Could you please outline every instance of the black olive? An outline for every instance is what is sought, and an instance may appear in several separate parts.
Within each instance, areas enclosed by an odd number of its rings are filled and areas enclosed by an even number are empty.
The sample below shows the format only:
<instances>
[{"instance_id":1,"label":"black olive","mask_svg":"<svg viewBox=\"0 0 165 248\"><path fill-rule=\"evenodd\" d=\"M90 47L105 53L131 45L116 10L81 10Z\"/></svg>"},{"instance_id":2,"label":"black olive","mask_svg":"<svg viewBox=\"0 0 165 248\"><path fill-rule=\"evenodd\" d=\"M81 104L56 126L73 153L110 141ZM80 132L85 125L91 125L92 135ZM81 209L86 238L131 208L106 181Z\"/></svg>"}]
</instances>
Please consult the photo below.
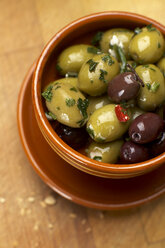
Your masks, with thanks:
<instances>
[{"instance_id":1,"label":"black olive","mask_svg":"<svg viewBox=\"0 0 165 248\"><path fill-rule=\"evenodd\" d=\"M84 146L88 140L88 136L89 137L87 133L85 128L74 128L64 125L60 123L56 123L56 125L54 127L55 132L57 133L60 138L70 146L75 149L78 149Z\"/></svg>"},{"instance_id":2,"label":"black olive","mask_svg":"<svg viewBox=\"0 0 165 248\"><path fill-rule=\"evenodd\" d=\"M158 114L152 113L145 113L141 115L135 118L135 119L131 124L129 128L129 135L132 141L136 143L143 144L148 143L156 139L163 130L164 125L163 120Z\"/></svg>"},{"instance_id":3,"label":"black olive","mask_svg":"<svg viewBox=\"0 0 165 248\"><path fill-rule=\"evenodd\" d=\"M112 101L116 102L114 103L119 103L121 102L130 100L136 97L138 93L140 88L140 84L137 80L137 78L135 74L131 72L126 72L118 75L109 82L108 87L108 95Z\"/></svg>"},{"instance_id":4,"label":"black olive","mask_svg":"<svg viewBox=\"0 0 165 248\"><path fill-rule=\"evenodd\" d=\"M142 145L136 144L131 141L126 141L121 148L120 155L120 162L122 163L129 164L134 163L138 163L147 160L149 157L148 149Z\"/></svg>"},{"instance_id":5,"label":"black olive","mask_svg":"<svg viewBox=\"0 0 165 248\"><path fill-rule=\"evenodd\" d=\"M154 141L150 144L149 145L149 150L152 157L158 156L160 154L164 152L165 152L165 131L163 131L155 141Z\"/></svg>"}]
</instances>

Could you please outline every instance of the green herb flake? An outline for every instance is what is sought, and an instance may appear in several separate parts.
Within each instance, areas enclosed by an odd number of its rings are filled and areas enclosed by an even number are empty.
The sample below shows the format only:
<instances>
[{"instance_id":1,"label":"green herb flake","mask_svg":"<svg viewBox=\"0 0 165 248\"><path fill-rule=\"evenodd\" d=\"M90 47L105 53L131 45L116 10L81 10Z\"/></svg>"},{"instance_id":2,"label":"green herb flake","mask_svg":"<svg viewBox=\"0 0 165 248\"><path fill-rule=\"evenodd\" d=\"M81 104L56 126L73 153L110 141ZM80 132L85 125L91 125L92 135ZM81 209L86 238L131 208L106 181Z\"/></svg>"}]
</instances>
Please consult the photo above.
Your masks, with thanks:
<instances>
[{"instance_id":1,"label":"green herb flake","mask_svg":"<svg viewBox=\"0 0 165 248\"><path fill-rule=\"evenodd\" d=\"M100 75L99 79L105 83L107 83L107 80L105 80L104 76L108 74L107 71L106 71L102 69L100 69Z\"/></svg>"},{"instance_id":2,"label":"green herb flake","mask_svg":"<svg viewBox=\"0 0 165 248\"><path fill-rule=\"evenodd\" d=\"M155 72L156 70L154 68L150 67L149 68L149 69Z\"/></svg>"},{"instance_id":3,"label":"green herb flake","mask_svg":"<svg viewBox=\"0 0 165 248\"><path fill-rule=\"evenodd\" d=\"M134 31L135 35L141 33L142 32L141 28L137 27L137 29L136 27Z\"/></svg>"},{"instance_id":4,"label":"green herb flake","mask_svg":"<svg viewBox=\"0 0 165 248\"><path fill-rule=\"evenodd\" d=\"M45 114L47 118L49 121L56 120L57 119L56 115L51 112L46 112Z\"/></svg>"},{"instance_id":5,"label":"green herb flake","mask_svg":"<svg viewBox=\"0 0 165 248\"><path fill-rule=\"evenodd\" d=\"M56 64L56 69L58 72L62 72L62 68L58 65L60 64Z\"/></svg>"},{"instance_id":6,"label":"green herb flake","mask_svg":"<svg viewBox=\"0 0 165 248\"><path fill-rule=\"evenodd\" d=\"M83 118L83 119L77 122L77 125L78 123L81 128L83 126L86 119Z\"/></svg>"},{"instance_id":7,"label":"green herb flake","mask_svg":"<svg viewBox=\"0 0 165 248\"><path fill-rule=\"evenodd\" d=\"M88 116L87 113L87 109L89 104L89 100L88 99L84 99L84 100L80 98L79 98L77 102L77 106L85 120Z\"/></svg>"},{"instance_id":8,"label":"green herb flake","mask_svg":"<svg viewBox=\"0 0 165 248\"><path fill-rule=\"evenodd\" d=\"M53 94L52 93L53 85L49 85L51 86L48 86L47 90L42 93L42 96L47 100L45 101L51 102L51 101Z\"/></svg>"},{"instance_id":9,"label":"green herb flake","mask_svg":"<svg viewBox=\"0 0 165 248\"><path fill-rule=\"evenodd\" d=\"M149 32L154 31L156 31L156 28L151 25L153 24L150 24L146 26L146 27Z\"/></svg>"},{"instance_id":10,"label":"green herb flake","mask_svg":"<svg viewBox=\"0 0 165 248\"><path fill-rule=\"evenodd\" d=\"M95 72L96 67L98 64L98 62L95 62L91 59L87 61L87 64L89 64L89 71L91 72Z\"/></svg>"},{"instance_id":11,"label":"green herb flake","mask_svg":"<svg viewBox=\"0 0 165 248\"><path fill-rule=\"evenodd\" d=\"M94 130L89 127L86 128L86 129L88 133L91 137L92 138L94 139L95 135L94 134Z\"/></svg>"},{"instance_id":12,"label":"green herb flake","mask_svg":"<svg viewBox=\"0 0 165 248\"><path fill-rule=\"evenodd\" d=\"M158 41L158 48L161 48L161 45Z\"/></svg>"},{"instance_id":13,"label":"green herb flake","mask_svg":"<svg viewBox=\"0 0 165 248\"><path fill-rule=\"evenodd\" d=\"M102 59L104 62L108 62L108 64L110 67L113 63L114 65L114 62L109 54L105 55L102 57Z\"/></svg>"},{"instance_id":14,"label":"green herb flake","mask_svg":"<svg viewBox=\"0 0 165 248\"><path fill-rule=\"evenodd\" d=\"M149 65L147 64L142 66L144 68L149 68Z\"/></svg>"},{"instance_id":15,"label":"green herb flake","mask_svg":"<svg viewBox=\"0 0 165 248\"><path fill-rule=\"evenodd\" d=\"M98 142L104 142L106 140L100 137L98 137L94 139Z\"/></svg>"},{"instance_id":16,"label":"green herb flake","mask_svg":"<svg viewBox=\"0 0 165 248\"><path fill-rule=\"evenodd\" d=\"M97 32L95 36L93 38L91 43L93 44L91 45L99 45L100 40L101 41L103 34L104 33L100 31L98 32Z\"/></svg>"},{"instance_id":17,"label":"green herb flake","mask_svg":"<svg viewBox=\"0 0 165 248\"><path fill-rule=\"evenodd\" d=\"M151 88L151 84L149 83L147 83L145 84L148 90L152 89Z\"/></svg>"},{"instance_id":18,"label":"green herb flake","mask_svg":"<svg viewBox=\"0 0 165 248\"><path fill-rule=\"evenodd\" d=\"M100 156L94 156L93 159L97 161L101 161L102 159L102 157Z\"/></svg>"},{"instance_id":19,"label":"green herb flake","mask_svg":"<svg viewBox=\"0 0 165 248\"><path fill-rule=\"evenodd\" d=\"M91 78L90 82L93 83L94 82Z\"/></svg>"},{"instance_id":20,"label":"green herb flake","mask_svg":"<svg viewBox=\"0 0 165 248\"><path fill-rule=\"evenodd\" d=\"M132 63L132 67L135 69L137 66L137 64L134 60Z\"/></svg>"},{"instance_id":21,"label":"green herb flake","mask_svg":"<svg viewBox=\"0 0 165 248\"><path fill-rule=\"evenodd\" d=\"M88 53L96 54L100 54L101 52L98 48L94 47L88 47L87 50Z\"/></svg>"},{"instance_id":22,"label":"green herb flake","mask_svg":"<svg viewBox=\"0 0 165 248\"><path fill-rule=\"evenodd\" d=\"M71 87L73 88L70 88L70 91L78 92L78 91L75 87Z\"/></svg>"},{"instance_id":23,"label":"green herb flake","mask_svg":"<svg viewBox=\"0 0 165 248\"><path fill-rule=\"evenodd\" d=\"M70 98L66 98L66 100L65 101L67 106L70 107L74 106L76 102L75 99Z\"/></svg>"},{"instance_id":24,"label":"green herb flake","mask_svg":"<svg viewBox=\"0 0 165 248\"><path fill-rule=\"evenodd\" d=\"M56 90L62 87L60 85L56 85L58 86L53 90Z\"/></svg>"},{"instance_id":25,"label":"green herb flake","mask_svg":"<svg viewBox=\"0 0 165 248\"><path fill-rule=\"evenodd\" d=\"M56 107L57 110L60 110L60 107Z\"/></svg>"},{"instance_id":26,"label":"green herb flake","mask_svg":"<svg viewBox=\"0 0 165 248\"><path fill-rule=\"evenodd\" d=\"M160 84L156 82L154 82L151 86L151 92L153 92L153 93L157 92L157 91L160 86Z\"/></svg>"},{"instance_id":27,"label":"green herb flake","mask_svg":"<svg viewBox=\"0 0 165 248\"><path fill-rule=\"evenodd\" d=\"M76 72L69 72L65 74L65 76L66 78L71 77L77 78L78 77L78 73Z\"/></svg>"}]
</instances>

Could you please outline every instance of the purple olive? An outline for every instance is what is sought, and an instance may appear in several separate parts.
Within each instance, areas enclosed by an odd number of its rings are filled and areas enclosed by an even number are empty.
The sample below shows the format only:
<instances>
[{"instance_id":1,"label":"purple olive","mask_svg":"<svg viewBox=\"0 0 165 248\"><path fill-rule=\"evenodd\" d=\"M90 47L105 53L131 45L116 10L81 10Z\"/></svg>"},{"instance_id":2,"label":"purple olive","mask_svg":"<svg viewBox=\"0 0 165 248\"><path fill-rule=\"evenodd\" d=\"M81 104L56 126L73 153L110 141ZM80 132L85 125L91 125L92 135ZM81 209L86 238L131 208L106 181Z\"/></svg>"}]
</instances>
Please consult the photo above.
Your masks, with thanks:
<instances>
[{"instance_id":1,"label":"purple olive","mask_svg":"<svg viewBox=\"0 0 165 248\"><path fill-rule=\"evenodd\" d=\"M156 140L152 142L149 146L149 150L152 157L158 156L160 154L164 152L165 152L165 131L163 131Z\"/></svg>"},{"instance_id":2,"label":"purple olive","mask_svg":"<svg viewBox=\"0 0 165 248\"><path fill-rule=\"evenodd\" d=\"M67 126L64 125L60 123L58 123L54 128L59 137L70 146L75 149L78 149L82 147L87 143L89 135L88 137L88 135L85 128L74 128Z\"/></svg>"},{"instance_id":3,"label":"purple olive","mask_svg":"<svg viewBox=\"0 0 165 248\"><path fill-rule=\"evenodd\" d=\"M121 163L129 164L134 163L138 163L147 160L149 157L148 149L142 145L136 144L131 141L126 141L121 148L120 155L120 159Z\"/></svg>"},{"instance_id":4,"label":"purple olive","mask_svg":"<svg viewBox=\"0 0 165 248\"><path fill-rule=\"evenodd\" d=\"M163 120L158 114L152 113L145 113L141 115L135 118L135 119L131 124L129 128L129 135L132 141L136 143L143 144L148 143L156 139L163 130L164 124Z\"/></svg>"},{"instance_id":5,"label":"purple olive","mask_svg":"<svg viewBox=\"0 0 165 248\"><path fill-rule=\"evenodd\" d=\"M108 87L108 95L112 101L116 102L114 103L119 103L123 101L127 101L132 99L136 97L138 93L140 88L140 84L137 80L137 78L135 74L131 72L126 72L118 75L109 82Z\"/></svg>"}]
</instances>

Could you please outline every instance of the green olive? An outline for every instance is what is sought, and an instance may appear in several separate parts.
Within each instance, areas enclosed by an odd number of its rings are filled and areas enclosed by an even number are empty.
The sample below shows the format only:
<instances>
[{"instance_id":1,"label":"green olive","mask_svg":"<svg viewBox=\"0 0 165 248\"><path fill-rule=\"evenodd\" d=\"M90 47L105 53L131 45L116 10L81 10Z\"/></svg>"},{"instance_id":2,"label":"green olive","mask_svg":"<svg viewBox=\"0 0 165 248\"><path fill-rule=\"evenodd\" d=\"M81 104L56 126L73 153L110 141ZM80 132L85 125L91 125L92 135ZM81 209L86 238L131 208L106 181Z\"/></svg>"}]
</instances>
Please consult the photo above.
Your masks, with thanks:
<instances>
[{"instance_id":1,"label":"green olive","mask_svg":"<svg viewBox=\"0 0 165 248\"><path fill-rule=\"evenodd\" d=\"M164 78L165 76L165 57L161 58L158 62L157 65L163 74Z\"/></svg>"},{"instance_id":2,"label":"green olive","mask_svg":"<svg viewBox=\"0 0 165 248\"><path fill-rule=\"evenodd\" d=\"M92 139L96 141L97 142L108 142L113 141L122 137L122 136L127 130L129 126L130 121L128 121L124 123L119 121L116 115L115 110L115 104L108 104L98 109L90 116L88 121L87 124L87 130ZM129 110L128 109L128 113L131 117L131 114Z\"/></svg>"},{"instance_id":3,"label":"green olive","mask_svg":"<svg viewBox=\"0 0 165 248\"><path fill-rule=\"evenodd\" d=\"M116 57L115 53L113 49L113 45L117 45L124 49L123 50L123 51L127 59L131 58L130 57L128 53L128 51L129 43L131 39L134 34L131 30L120 28L114 28L116 29L111 29L105 32L104 33L100 42L100 46L102 51L104 52L108 52L112 55Z\"/></svg>"},{"instance_id":4,"label":"green olive","mask_svg":"<svg viewBox=\"0 0 165 248\"><path fill-rule=\"evenodd\" d=\"M157 62L162 56L164 51L165 45L164 39L162 33L161 35L160 31L155 28L151 29L151 30L147 28L143 28L140 33L137 34L131 39L129 47L129 52L132 58L137 62L141 64L146 64L150 63L151 64Z\"/></svg>"},{"instance_id":5,"label":"green olive","mask_svg":"<svg viewBox=\"0 0 165 248\"><path fill-rule=\"evenodd\" d=\"M123 143L123 140L118 140L108 143L103 143L105 144L100 143L92 142L89 146L87 150L87 156L92 159L102 162L107 163L116 163L119 157L120 153L120 149Z\"/></svg>"},{"instance_id":6,"label":"green olive","mask_svg":"<svg viewBox=\"0 0 165 248\"><path fill-rule=\"evenodd\" d=\"M89 101L88 111L88 114L89 116L96 110L108 104L110 104L111 101L109 99L107 95L103 95L105 96L93 97L90 96L88 99Z\"/></svg>"},{"instance_id":7,"label":"green olive","mask_svg":"<svg viewBox=\"0 0 165 248\"><path fill-rule=\"evenodd\" d=\"M137 117L142 114L146 112L145 111L137 107L133 107L131 110L132 116L131 121L132 121Z\"/></svg>"},{"instance_id":8,"label":"green olive","mask_svg":"<svg viewBox=\"0 0 165 248\"><path fill-rule=\"evenodd\" d=\"M116 59L108 54L103 53L103 54L96 55L91 59L85 62L82 66L79 73L78 78L78 86L80 90L92 96L97 96L101 95L106 92L107 88L108 82L119 73L119 64Z\"/></svg>"},{"instance_id":9,"label":"green olive","mask_svg":"<svg viewBox=\"0 0 165 248\"><path fill-rule=\"evenodd\" d=\"M94 55L93 53L89 52L88 51L88 47L92 48L96 49L96 48L90 45L87 45L81 44L79 45L74 45L67 48L62 52L58 58L57 64L57 68L59 68L59 71L61 75L64 75L69 72L79 72L80 69L83 63L87 60L91 59Z\"/></svg>"},{"instance_id":10,"label":"green olive","mask_svg":"<svg viewBox=\"0 0 165 248\"><path fill-rule=\"evenodd\" d=\"M45 92L41 95L46 96L46 104L47 108L56 118L59 122L66 125L71 127L78 128L82 126L86 123L87 119L87 113L88 101L84 96L78 89L74 90L72 85L68 83L60 83L58 82L55 84ZM84 104L86 109L84 111L80 111L83 109L81 107L83 103Z\"/></svg>"},{"instance_id":11,"label":"green olive","mask_svg":"<svg viewBox=\"0 0 165 248\"><path fill-rule=\"evenodd\" d=\"M48 84L44 89L45 92L49 86L52 85L56 84L57 82L62 83L68 83L72 85L72 86L77 88L78 84L78 79L73 77L70 77L66 78L61 78Z\"/></svg>"},{"instance_id":12,"label":"green olive","mask_svg":"<svg viewBox=\"0 0 165 248\"><path fill-rule=\"evenodd\" d=\"M140 77L143 81L145 85L145 87L141 87L137 100L138 106L142 109L148 111L152 111L164 101L165 97L165 85L164 78L160 70L157 66L150 64L148 65L141 65L136 68L136 71Z\"/></svg>"}]
</instances>

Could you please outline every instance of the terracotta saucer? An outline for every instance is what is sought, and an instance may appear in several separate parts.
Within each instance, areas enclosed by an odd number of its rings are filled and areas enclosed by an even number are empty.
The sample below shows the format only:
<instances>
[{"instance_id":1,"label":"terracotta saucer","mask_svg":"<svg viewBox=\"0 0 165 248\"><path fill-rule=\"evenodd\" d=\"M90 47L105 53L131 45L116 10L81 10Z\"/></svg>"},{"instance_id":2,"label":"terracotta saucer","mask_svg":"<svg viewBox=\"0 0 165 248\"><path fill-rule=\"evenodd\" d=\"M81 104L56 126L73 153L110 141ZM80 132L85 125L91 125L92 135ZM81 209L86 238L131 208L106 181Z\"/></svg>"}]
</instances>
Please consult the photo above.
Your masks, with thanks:
<instances>
[{"instance_id":1,"label":"terracotta saucer","mask_svg":"<svg viewBox=\"0 0 165 248\"><path fill-rule=\"evenodd\" d=\"M32 77L35 65L33 65L25 78L19 95L18 104L18 124L19 132L23 146L27 156L35 170L43 180L47 184L54 190L62 196L74 202L84 206L105 210L110 210L125 209L131 207L138 206L162 195L165 193L165 166L162 166L156 170L146 175L128 179L106 179L90 175L78 170L60 158L50 147L41 134L34 115L32 103L31 89Z\"/></svg>"}]
</instances>

